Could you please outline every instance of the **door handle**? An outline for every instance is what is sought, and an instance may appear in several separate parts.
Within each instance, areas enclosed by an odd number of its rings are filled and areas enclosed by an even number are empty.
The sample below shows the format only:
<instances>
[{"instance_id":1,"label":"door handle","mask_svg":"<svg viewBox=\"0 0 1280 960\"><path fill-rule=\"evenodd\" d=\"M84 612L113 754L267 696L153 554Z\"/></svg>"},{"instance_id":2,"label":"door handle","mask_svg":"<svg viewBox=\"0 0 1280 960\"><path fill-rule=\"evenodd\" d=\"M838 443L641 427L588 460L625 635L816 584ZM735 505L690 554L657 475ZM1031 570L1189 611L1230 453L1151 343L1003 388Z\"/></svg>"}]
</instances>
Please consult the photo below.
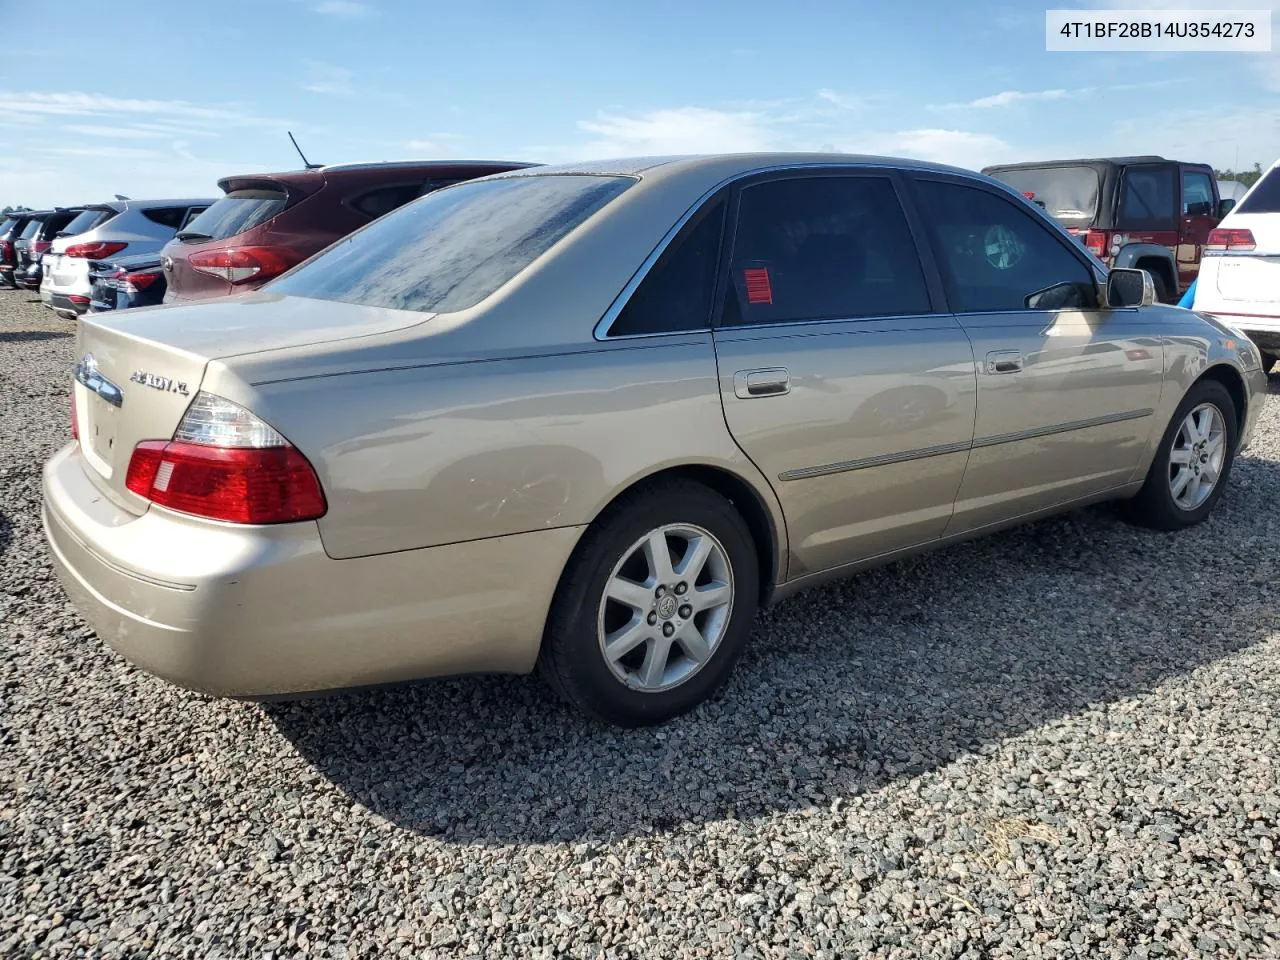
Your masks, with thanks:
<instances>
[{"instance_id":1,"label":"door handle","mask_svg":"<svg viewBox=\"0 0 1280 960\"><path fill-rule=\"evenodd\" d=\"M988 353L986 357L985 372L990 375L1014 373L1023 370L1023 359L1020 351L993 351Z\"/></svg>"},{"instance_id":2,"label":"door handle","mask_svg":"<svg viewBox=\"0 0 1280 960\"><path fill-rule=\"evenodd\" d=\"M760 398L784 395L790 392L789 370L782 367L756 369L737 371L734 375L735 396L742 399Z\"/></svg>"}]
</instances>

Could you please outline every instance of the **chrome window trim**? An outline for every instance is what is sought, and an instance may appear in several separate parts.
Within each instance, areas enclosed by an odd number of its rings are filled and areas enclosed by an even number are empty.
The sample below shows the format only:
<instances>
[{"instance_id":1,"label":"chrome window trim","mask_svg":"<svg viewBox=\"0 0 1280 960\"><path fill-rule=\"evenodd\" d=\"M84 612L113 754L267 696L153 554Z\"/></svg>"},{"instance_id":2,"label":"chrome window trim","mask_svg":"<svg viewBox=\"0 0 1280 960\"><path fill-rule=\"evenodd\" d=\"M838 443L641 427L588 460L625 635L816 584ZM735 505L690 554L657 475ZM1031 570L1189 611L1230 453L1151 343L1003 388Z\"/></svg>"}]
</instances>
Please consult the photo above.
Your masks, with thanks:
<instances>
[{"instance_id":1,"label":"chrome window trim","mask_svg":"<svg viewBox=\"0 0 1280 960\"><path fill-rule=\"evenodd\" d=\"M711 329L710 325L678 331L614 335L609 335L608 330L656 263L686 224L716 193L740 181L764 174L804 170L829 170L838 175L841 168L851 171L868 171L905 172L918 169L911 166L858 162L841 163L838 159L831 162L799 162L791 164L779 164L742 171L725 178L710 188L693 203L662 238L616 297L593 329L593 338L598 341L626 340L640 338L702 332ZM956 177L982 184L982 179L957 173ZM784 325L801 323L826 321L792 321ZM754 325L735 325L735 329Z\"/></svg>"}]
</instances>

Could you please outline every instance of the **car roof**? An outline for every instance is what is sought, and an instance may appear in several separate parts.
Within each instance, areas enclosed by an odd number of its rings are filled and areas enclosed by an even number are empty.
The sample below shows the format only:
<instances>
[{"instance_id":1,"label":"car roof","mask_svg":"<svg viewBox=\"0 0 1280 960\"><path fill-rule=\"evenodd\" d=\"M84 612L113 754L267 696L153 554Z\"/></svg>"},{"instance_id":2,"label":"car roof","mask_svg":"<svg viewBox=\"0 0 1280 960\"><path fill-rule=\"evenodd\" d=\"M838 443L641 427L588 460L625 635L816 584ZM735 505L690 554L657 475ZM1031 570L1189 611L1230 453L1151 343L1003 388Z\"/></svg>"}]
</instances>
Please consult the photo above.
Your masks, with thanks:
<instances>
[{"instance_id":1,"label":"car roof","mask_svg":"<svg viewBox=\"0 0 1280 960\"><path fill-rule=\"evenodd\" d=\"M1068 159L1000 164L985 166L983 171L1001 170L1051 168L1070 166L1096 166L1101 165L1122 166L1134 164L1167 163L1176 163L1184 165L1209 167L1207 163L1196 161L1184 161L1174 160L1158 155L1134 155L1130 156Z\"/></svg>"},{"instance_id":2,"label":"car roof","mask_svg":"<svg viewBox=\"0 0 1280 960\"><path fill-rule=\"evenodd\" d=\"M955 174L972 177L978 175L974 171L926 161L905 158L828 152L757 152L748 153L629 157L541 166L499 174L495 178L578 174L582 175L644 177L659 174L664 178L675 175L706 173L728 179L776 169L815 167L885 167Z\"/></svg>"}]
</instances>

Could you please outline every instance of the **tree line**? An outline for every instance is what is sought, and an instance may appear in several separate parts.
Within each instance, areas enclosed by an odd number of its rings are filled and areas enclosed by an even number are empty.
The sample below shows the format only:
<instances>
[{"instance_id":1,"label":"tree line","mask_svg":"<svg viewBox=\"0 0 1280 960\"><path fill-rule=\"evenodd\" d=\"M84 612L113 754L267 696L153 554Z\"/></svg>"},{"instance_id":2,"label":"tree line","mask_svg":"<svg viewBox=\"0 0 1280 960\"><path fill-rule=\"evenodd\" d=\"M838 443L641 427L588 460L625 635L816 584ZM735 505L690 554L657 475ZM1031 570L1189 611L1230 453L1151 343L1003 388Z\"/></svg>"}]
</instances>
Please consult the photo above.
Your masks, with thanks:
<instances>
[{"instance_id":1,"label":"tree line","mask_svg":"<svg viewBox=\"0 0 1280 960\"><path fill-rule=\"evenodd\" d=\"M1215 169L1214 173L1217 180L1226 180L1237 181L1251 188L1257 180L1261 178L1263 171L1260 163L1255 163L1253 170L1236 172L1230 169L1222 170Z\"/></svg>"}]
</instances>

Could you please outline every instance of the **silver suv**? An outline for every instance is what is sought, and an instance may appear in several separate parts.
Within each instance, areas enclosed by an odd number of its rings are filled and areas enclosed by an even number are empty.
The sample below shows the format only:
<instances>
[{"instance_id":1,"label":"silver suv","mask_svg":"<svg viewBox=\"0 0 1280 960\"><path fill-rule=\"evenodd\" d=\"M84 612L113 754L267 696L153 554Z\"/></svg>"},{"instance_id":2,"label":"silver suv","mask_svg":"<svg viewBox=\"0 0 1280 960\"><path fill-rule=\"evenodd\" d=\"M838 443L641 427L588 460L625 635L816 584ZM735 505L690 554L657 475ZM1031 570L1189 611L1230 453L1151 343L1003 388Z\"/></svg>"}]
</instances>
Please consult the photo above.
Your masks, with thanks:
<instances>
[{"instance_id":1,"label":"silver suv","mask_svg":"<svg viewBox=\"0 0 1280 960\"><path fill-rule=\"evenodd\" d=\"M87 310L91 297L90 271L92 263L121 256L157 252L184 226L214 201L206 199L144 200L122 199L88 206L60 232L43 259L43 278L40 288L42 301L63 316L75 317Z\"/></svg>"}]
</instances>

